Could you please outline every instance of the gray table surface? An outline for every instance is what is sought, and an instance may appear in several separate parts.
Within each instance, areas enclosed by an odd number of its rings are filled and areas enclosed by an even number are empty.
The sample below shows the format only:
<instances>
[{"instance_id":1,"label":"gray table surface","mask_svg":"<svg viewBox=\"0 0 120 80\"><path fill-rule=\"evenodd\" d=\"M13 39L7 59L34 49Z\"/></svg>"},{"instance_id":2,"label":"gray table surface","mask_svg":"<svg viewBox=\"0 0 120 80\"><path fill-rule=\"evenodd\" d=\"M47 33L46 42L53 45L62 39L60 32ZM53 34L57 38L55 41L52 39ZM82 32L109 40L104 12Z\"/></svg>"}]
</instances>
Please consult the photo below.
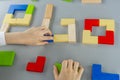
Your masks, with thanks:
<instances>
[{"instance_id":1,"label":"gray table surface","mask_svg":"<svg viewBox=\"0 0 120 80\"><path fill-rule=\"evenodd\" d=\"M119 73L120 71L120 62L119 64L120 58L120 9L119 11L120 4L120 0L104 0L102 4L82 4L79 0L75 0L71 3L67 3L63 1L59 0L40 0L37 2L33 2L30 0L1 0L0 3L0 24L2 24L2 22L7 11L9 6L12 4L31 3L35 5L36 9L32 23L30 27L19 27L21 26L16 27L12 27L10 31L12 32L23 31L31 27L32 26L39 26L42 22L46 4L51 3L55 6L53 19L52 20L51 28L52 32L56 34L57 33L61 34L63 33L67 33L67 28L64 28L60 26L60 19L63 18L76 18L77 30L77 38L78 42L76 44L62 43L56 43L44 46L33 46L13 45L9 45L1 47L0 46L0 50L12 50L16 52L16 56L15 58L14 65L11 67L0 67L0 80L54 80L53 73L52 74L53 67L52 67L55 62L58 61L60 62L65 59L72 59L78 61L84 66L85 70L84 74L83 75L82 80L91 80L91 65L95 63L104 65L103 66L103 70L104 72L115 73ZM116 24L115 39L115 44L114 46L106 45L86 45L81 43L82 37L83 23L85 18L98 18L115 19ZM44 73L38 73L28 72L24 69L29 61L35 61L37 56L41 56L39 55L45 56L47 57L47 61L45 66ZM98 31L100 35L101 34L105 31L103 30L105 29L96 29L95 34L99 34L97 33ZM24 13L20 12L15 16L18 17L22 17Z\"/></svg>"}]
</instances>

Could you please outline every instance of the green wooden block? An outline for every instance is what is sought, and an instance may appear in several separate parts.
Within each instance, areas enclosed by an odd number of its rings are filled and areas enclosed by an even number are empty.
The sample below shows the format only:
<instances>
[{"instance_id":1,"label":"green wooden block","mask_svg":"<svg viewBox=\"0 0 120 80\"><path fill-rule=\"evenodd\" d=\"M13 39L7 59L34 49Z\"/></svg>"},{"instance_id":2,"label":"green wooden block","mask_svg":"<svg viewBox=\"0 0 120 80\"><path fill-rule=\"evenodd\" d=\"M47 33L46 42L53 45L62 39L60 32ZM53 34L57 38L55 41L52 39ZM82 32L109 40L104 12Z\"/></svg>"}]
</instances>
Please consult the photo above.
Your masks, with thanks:
<instances>
[{"instance_id":1,"label":"green wooden block","mask_svg":"<svg viewBox=\"0 0 120 80\"><path fill-rule=\"evenodd\" d=\"M55 65L57 68L59 73L60 73L62 66L62 64L57 62L56 61Z\"/></svg>"},{"instance_id":2,"label":"green wooden block","mask_svg":"<svg viewBox=\"0 0 120 80\"><path fill-rule=\"evenodd\" d=\"M12 66L14 61L15 53L14 51L0 51L0 66Z\"/></svg>"},{"instance_id":3,"label":"green wooden block","mask_svg":"<svg viewBox=\"0 0 120 80\"><path fill-rule=\"evenodd\" d=\"M74 0L62 0L68 2L72 2Z\"/></svg>"},{"instance_id":4,"label":"green wooden block","mask_svg":"<svg viewBox=\"0 0 120 80\"><path fill-rule=\"evenodd\" d=\"M35 7L34 5L30 4L28 6L25 14L33 14Z\"/></svg>"}]
</instances>

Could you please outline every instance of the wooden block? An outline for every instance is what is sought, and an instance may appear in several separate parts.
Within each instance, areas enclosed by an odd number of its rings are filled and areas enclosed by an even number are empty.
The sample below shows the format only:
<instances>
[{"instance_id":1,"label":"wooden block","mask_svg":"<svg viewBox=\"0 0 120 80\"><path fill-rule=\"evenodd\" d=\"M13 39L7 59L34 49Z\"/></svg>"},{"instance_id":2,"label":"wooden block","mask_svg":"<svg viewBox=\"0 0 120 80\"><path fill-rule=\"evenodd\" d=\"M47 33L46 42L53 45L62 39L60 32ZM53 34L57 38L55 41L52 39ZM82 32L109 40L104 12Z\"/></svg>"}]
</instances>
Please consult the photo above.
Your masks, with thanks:
<instances>
[{"instance_id":1,"label":"wooden block","mask_svg":"<svg viewBox=\"0 0 120 80\"><path fill-rule=\"evenodd\" d=\"M1 32L8 32L9 28L10 28L10 24L2 24L0 31Z\"/></svg>"},{"instance_id":2,"label":"wooden block","mask_svg":"<svg viewBox=\"0 0 120 80\"><path fill-rule=\"evenodd\" d=\"M57 68L59 74L61 72L62 64L58 62L56 62L55 65Z\"/></svg>"},{"instance_id":3,"label":"wooden block","mask_svg":"<svg viewBox=\"0 0 120 80\"><path fill-rule=\"evenodd\" d=\"M44 18L51 19L52 18L53 8L54 7L53 4L47 4L45 12L45 14Z\"/></svg>"},{"instance_id":4,"label":"wooden block","mask_svg":"<svg viewBox=\"0 0 120 80\"><path fill-rule=\"evenodd\" d=\"M111 31L115 31L115 21L111 19L100 19L100 26L102 27L106 27L106 30Z\"/></svg>"},{"instance_id":5,"label":"wooden block","mask_svg":"<svg viewBox=\"0 0 120 80\"><path fill-rule=\"evenodd\" d=\"M30 14L25 14L24 18L17 18L17 24L15 25L27 26L29 26L32 19L32 15Z\"/></svg>"},{"instance_id":6,"label":"wooden block","mask_svg":"<svg viewBox=\"0 0 120 80\"><path fill-rule=\"evenodd\" d=\"M98 37L96 36L91 36L91 34L90 30L83 30L83 36L82 43L85 44L98 44Z\"/></svg>"},{"instance_id":7,"label":"wooden block","mask_svg":"<svg viewBox=\"0 0 120 80\"><path fill-rule=\"evenodd\" d=\"M31 14L32 15L35 9L35 6L31 4L28 5L25 15L26 14Z\"/></svg>"},{"instance_id":8,"label":"wooden block","mask_svg":"<svg viewBox=\"0 0 120 80\"><path fill-rule=\"evenodd\" d=\"M69 41L68 36L67 34L55 34L54 37L54 42L68 42Z\"/></svg>"},{"instance_id":9,"label":"wooden block","mask_svg":"<svg viewBox=\"0 0 120 80\"><path fill-rule=\"evenodd\" d=\"M70 24L75 24L75 19L73 18L63 18L65 19L61 19L61 25L64 26L68 26Z\"/></svg>"},{"instance_id":10,"label":"wooden block","mask_svg":"<svg viewBox=\"0 0 120 80\"><path fill-rule=\"evenodd\" d=\"M97 3L102 3L102 0L82 0L82 3L94 3L92 4Z\"/></svg>"},{"instance_id":11,"label":"wooden block","mask_svg":"<svg viewBox=\"0 0 120 80\"><path fill-rule=\"evenodd\" d=\"M3 19L3 24L9 23L9 20L13 18L13 14L6 14L4 20Z\"/></svg>"},{"instance_id":12,"label":"wooden block","mask_svg":"<svg viewBox=\"0 0 120 80\"><path fill-rule=\"evenodd\" d=\"M76 25L75 24L72 24L68 25L68 32L69 42L75 43L76 41Z\"/></svg>"},{"instance_id":13,"label":"wooden block","mask_svg":"<svg viewBox=\"0 0 120 80\"><path fill-rule=\"evenodd\" d=\"M45 20L44 18L41 26L43 26L49 28L50 24L50 19L45 18Z\"/></svg>"},{"instance_id":14,"label":"wooden block","mask_svg":"<svg viewBox=\"0 0 120 80\"><path fill-rule=\"evenodd\" d=\"M12 66L14 61L15 53L14 51L0 51L0 66Z\"/></svg>"}]
</instances>

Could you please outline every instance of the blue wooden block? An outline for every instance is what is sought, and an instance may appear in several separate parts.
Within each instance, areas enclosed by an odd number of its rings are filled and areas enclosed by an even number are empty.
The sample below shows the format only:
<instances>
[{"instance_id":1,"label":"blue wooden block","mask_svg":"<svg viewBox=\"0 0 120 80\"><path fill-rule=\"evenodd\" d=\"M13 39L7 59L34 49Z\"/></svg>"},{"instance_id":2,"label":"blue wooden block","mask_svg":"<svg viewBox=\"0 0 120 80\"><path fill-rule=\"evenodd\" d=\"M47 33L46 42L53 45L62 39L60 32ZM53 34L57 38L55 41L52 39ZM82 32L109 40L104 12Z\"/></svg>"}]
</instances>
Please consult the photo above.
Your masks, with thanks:
<instances>
[{"instance_id":1,"label":"blue wooden block","mask_svg":"<svg viewBox=\"0 0 120 80\"><path fill-rule=\"evenodd\" d=\"M15 11L26 11L26 10L28 6L27 4L20 4L22 5L19 4L17 5L11 5L8 11L9 14L13 14L14 16Z\"/></svg>"},{"instance_id":2,"label":"blue wooden block","mask_svg":"<svg viewBox=\"0 0 120 80\"><path fill-rule=\"evenodd\" d=\"M92 67L92 80L119 80L119 74L106 73L101 71L102 69L101 65L99 64L93 64Z\"/></svg>"}]
</instances>

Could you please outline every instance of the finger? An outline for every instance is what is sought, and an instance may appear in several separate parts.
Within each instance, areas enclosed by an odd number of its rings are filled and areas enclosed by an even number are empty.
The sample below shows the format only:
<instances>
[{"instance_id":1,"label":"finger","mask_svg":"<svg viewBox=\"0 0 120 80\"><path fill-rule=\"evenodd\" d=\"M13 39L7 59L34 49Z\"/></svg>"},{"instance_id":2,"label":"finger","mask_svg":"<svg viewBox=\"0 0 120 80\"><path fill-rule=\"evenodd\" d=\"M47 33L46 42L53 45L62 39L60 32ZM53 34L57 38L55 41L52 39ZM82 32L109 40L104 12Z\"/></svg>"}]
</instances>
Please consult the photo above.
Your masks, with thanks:
<instances>
[{"instance_id":1,"label":"finger","mask_svg":"<svg viewBox=\"0 0 120 80\"><path fill-rule=\"evenodd\" d=\"M62 69L60 70L63 70L67 68L67 63L68 65L67 60L64 60L62 63Z\"/></svg>"},{"instance_id":2,"label":"finger","mask_svg":"<svg viewBox=\"0 0 120 80\"><path fill-rule=\"evenodd\" d=\"M71 60L68 60L68 69L73 69L73 60L69 59Z\"/></svg>"},{"instance_id":3,"label":"finger","mask_svg":"<svg viewBox=\"0 0 120 80\"><path fill-rule=\"evenodd\" d=\"M78 72L81 77L84 71L84 68L80 65L79 64L79 68Z\"/></svg>"},{"instance_id":4,"label":"finger","mask_svg":"<svg viewBox=\"0 0 120 80\"><path fill-rule=\"evenodd\" d=\"M52 35L52 32L48 29L49 30L45 30L44 29L43 34L48 34Z\"/></svg>"},{"instance_id":5,"label":"finger","mask_svg":"<svg viewBox=\"0 0 120 80\"><path fill-rule=\"evenodd\" d=\"M79 64L79 62L74 62L74 70L78 72Z\"/></svg>"},{"instance_id":6,"label":"finger","mask_svg":"<svg viewBox=\"0 0 120 80\"><path fill-rule=\"evenodd\" d=\"M44 45L47 45L49 43L47 42L41 42L36 44L37 45L42 45L40 46Z\"/></svg>"},{"instance_id":7,"label":"finger","mask_svg":"<svg viewBox=\"0 0 120 80\"><path fill-rule=\"evenodd\" d=\"M53 66L53 72L55 80L57 80L58 76L58 71L56 67L57 66Z\"/></svg>"},{"instance_id":8,"label":"finger","mask_svg":"<svg viewBox=\"0 0 120 80\"><path fill-rule=\"evenodd\" d=\"M53 37L51 36L42 36L41 38L40 36L40 41L51 40L53 40Z\"/></svg>"}]
</instances>

